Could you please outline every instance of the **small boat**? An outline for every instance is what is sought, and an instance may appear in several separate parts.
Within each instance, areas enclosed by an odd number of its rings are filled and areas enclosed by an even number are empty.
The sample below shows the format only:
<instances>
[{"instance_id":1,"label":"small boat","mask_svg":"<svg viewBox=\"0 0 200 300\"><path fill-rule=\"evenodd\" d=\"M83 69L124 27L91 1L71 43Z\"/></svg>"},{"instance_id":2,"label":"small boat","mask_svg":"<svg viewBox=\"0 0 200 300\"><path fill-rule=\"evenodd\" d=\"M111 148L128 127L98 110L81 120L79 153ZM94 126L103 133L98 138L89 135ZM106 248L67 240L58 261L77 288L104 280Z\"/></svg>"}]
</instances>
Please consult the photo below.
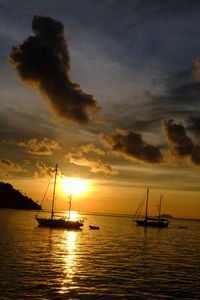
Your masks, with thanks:
<instances>
[{"instance_id":1,"label":"small boat","mask_svg":"<svg viewBox=\"0 0 200 300\"><path fill-rule=\"evenodd\" d=\"M54 207L56 188L56 182L58 171L58 167L57 164L55 170L54 187L53 192L52 203L51 216L48 218L44 218L38 217L38 214L35 218L39 225L40 226L48 227L53 228L58 228L75 229L79 229L84 225L84 221L82 220L71 220L70 217L71 208L72 194L70 194L69 209L69 214L68 218L61 216L56 216L54 213Z\"/></svg>"},{"instance_id":2,"label":"small boat","mask_svg":"<svg viewBox=\"0 0 200 300\"><path fill-rule=\"evenodd\" d=\"M161 218L161 208L162 194L160 198L159 209L159 213L158 217L149 217L148 215L148 211L149 193L149 189L147 188L146 204L146 208L145 217L143 219L139 219L135 221L138 226L151 227L155 227L164 228L168 227L169 221L167 219Z\"/></svg>"},{"instance_id":3,"label":"small boat","mask_svg":"<svg viewBox=\"0 0 200 300\"><path fill-rule=\"evenodd\" d=\"M101 228L99 226L95 226L89 225L90 230L91 229L94 229L97 230Z\"/></svg>"}]
</instances>

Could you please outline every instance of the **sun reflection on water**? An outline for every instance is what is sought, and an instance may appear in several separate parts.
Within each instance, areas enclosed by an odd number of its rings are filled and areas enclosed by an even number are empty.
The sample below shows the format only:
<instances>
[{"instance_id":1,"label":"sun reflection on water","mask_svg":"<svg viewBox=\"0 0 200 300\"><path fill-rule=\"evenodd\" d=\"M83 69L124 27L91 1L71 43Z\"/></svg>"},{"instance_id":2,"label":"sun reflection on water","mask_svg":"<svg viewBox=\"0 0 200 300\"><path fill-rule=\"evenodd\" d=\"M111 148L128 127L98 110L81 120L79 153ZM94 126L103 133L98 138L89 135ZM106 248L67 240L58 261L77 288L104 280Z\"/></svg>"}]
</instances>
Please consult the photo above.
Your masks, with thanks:
<instances>
[{"instance_id":1,"label":"sun reflection on water","mask_svg":"<svg viewBox=\"0 0 200 300\"><path fill-rule=\"evenodd\" d=\"M69 219L73 221L77 221L79 219L79 215L77 211L70 211L69 213L68 211L68 216L66 216L70 218Z\"/></svg>"},{"instance_id":2,"label":"sun reflection on water","mask_svg":"<svg viewBox=\"0 0 200 300\"><path fill-rule=\"evenodd\" d=\"M63 249L63 253L67 253L66 254L63 258L63 270L64 278L62 282L62 285L59 292L61 294L63 294L67 292L71 286L73 282L73 278L76 270L77 264L76 246L77 234L79 234L75 231L66 231L64 234Z\"/></svg>"}]
</instances>

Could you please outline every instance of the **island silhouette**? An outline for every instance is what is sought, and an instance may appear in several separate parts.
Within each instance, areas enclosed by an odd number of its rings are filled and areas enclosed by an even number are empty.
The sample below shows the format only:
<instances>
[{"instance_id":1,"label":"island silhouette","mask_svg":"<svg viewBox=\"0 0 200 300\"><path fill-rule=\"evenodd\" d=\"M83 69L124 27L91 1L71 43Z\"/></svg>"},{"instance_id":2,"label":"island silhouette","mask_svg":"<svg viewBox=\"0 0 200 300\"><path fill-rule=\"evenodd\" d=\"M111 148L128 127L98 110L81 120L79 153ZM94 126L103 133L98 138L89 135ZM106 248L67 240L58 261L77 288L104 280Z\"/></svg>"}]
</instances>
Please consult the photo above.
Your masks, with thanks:
<instances>
[{"instance_id":1,"label":"island silhouette","mask_svg":"<svg viewBox=\"0 0 200 300\"><path fill-rule=\"evenodd\" d=\"M23 194L18 190L14 189L12 185L8 183L0 182L0 208L19 209L25 209L36 210L41 209L41 205L40 205L36 203L29 197Z\"/></svg>"}]
</instances>

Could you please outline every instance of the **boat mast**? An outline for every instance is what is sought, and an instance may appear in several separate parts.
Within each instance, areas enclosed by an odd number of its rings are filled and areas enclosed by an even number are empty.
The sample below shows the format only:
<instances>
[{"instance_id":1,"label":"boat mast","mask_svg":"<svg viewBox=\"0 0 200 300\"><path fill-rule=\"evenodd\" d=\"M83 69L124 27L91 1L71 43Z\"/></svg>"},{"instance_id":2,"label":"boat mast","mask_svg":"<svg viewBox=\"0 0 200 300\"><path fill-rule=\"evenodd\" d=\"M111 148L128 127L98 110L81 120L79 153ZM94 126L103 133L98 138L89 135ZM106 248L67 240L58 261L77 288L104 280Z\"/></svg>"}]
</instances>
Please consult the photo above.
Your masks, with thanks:
<instances>
[{"instance_id":1,"label":"boat mast","mask_svg":"<svg viewBox=\"0 0 200 300\"><path fill-rule=\"evenodd\" d=\"M159 210L159 219L158 219L160 223L161 210L161 206L162 198L162 193L160 197Z\"/></svg>"},{"instance_id":2,"label":"boat mast","mask_svg":"<svg viewBox=\"0 0 200 300\"><path fill-rule=\"evenodd\" d=\"M148 204L149 192L149 188L147 188L147 192L146 205L146 209L145 218L145 222L147 222L148 216Z\"/></svg>"},{"instance_id":3,"label":"boat mast","mask_svg":"<svg viewBox=\"0 0 200 300\"><path fill-rule=\"evenodd\" d=\"M55 198L56 184L57 174L58 170L58 166L56 165L55 169L55 173L54 186L53 193L52 206L51 215L51 219L53 219L54 211L54 204Z\"/></svg>"},{"instance_id":4,"label":"boat mast","mask_svg":"<svg viewBox=\"0 0 200 300\"><path fill-rule=\"evenodd\" d=\"M72 192L71 191L69 198L69 214L68 219L70 219L71 207L72 196Z\"/></svg>"}]
</instances>

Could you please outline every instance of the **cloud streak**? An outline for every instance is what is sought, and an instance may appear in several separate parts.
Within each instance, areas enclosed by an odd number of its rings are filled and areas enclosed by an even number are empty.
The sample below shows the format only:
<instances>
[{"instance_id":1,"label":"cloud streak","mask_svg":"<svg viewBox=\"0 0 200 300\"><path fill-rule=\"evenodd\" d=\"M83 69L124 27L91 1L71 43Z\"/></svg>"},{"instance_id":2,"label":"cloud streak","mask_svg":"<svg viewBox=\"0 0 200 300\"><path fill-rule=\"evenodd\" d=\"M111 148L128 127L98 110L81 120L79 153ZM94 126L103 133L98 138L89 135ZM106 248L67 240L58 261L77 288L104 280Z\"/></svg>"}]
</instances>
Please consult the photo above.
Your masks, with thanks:
<instances>
[{"instance_id":1,"label":"cloud streak","mask_svg":"<svg viewBox=\"0 0 200 300\"><path fill-rule=\"evenodd\" d=\"M12 47L9 62L16 69L19 76L23 83L29 86L37 88L48 100L57 116L65 120L71 120L83 124L89 123L93 114L99 110L96 100L94 100L92 96L83 92L78 84L72 81L69 75L70 69L70 58L67 43L64 37L64 25L60 22L48 17L38 15L34 15L32 22L32 29L35 35L33 36L29 36L21 45Z\"/></svg>"},{"instance_id":2,"label":"cloud streak","mask_svg":"<svg viewBox=\"0 0 200 300\"><path fill-rule=\"evenodd\" d=\"M96 147L92 144L92 143L87 145L83 145L73 151L73 152L66 154L66 158L68 162L81 166L83 166L90 167L90 171L94 173L103 173L109 175L114 175L118 174L118 170L113 170L111 166L108 164L103 162L98 156L102 156L106 155L106 152ZM92 153L94 154L92 157Z\"/></svg>"},{"instance_id":3,"label":"cloud streak","mask_svg":"<svg viewBox=\"0 0 200 300\"><path fill-rule=\"evenodd\" d=\"M56 150L60 149L60 146L58 141L46 138L44 138L40 141L39 141L35 138L33 138L26 142L20 142L16 143L17 146L24 147L28 149L28 153L29 153L33 155L49 155L53 154L53 151Z\"/></svg>"},{"instance_id":4,"label":"cloud streak","mask_svg":"<svg viewBox=\"0 0 200 300\"><path fill-rule=\"evenodd\" d=\"M3 158L1 159L0 160L0 176L2 177L6 177L6 178L11 176L11 173L20 172L26 172L26 170L21 167L18 163L15 163L10 160Z\"/></svg>"},{"instance_id":5,"label":"cloud streak","mask_svg":"<svg viewBox=\"0 0 200 300\"><path fill-rule=\"evenodd\" d=\"M38 170L38 171L35 172L35 177L39 178L43 178L50 177L54 174L55 170L55 167L49 167L42 161L38 161L36 162L36 166Z\"/></svg>"}]
</instances>

